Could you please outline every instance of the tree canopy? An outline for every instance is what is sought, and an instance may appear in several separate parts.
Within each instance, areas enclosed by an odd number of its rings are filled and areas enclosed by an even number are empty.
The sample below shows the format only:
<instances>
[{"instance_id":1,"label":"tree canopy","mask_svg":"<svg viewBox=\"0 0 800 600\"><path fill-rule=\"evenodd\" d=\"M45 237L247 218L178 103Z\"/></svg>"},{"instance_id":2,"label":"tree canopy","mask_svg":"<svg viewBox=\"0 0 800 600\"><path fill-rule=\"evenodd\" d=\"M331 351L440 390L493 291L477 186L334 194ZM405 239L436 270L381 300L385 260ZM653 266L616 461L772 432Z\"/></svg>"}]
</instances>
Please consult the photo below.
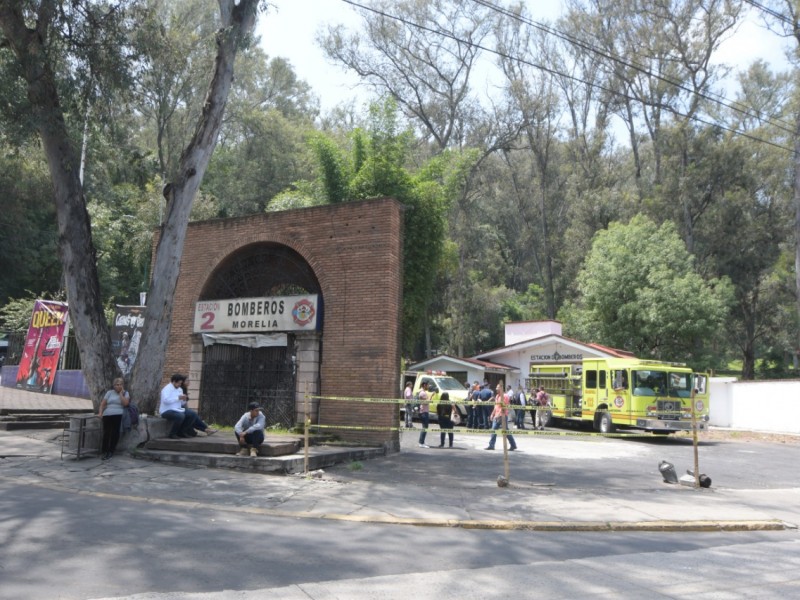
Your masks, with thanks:
<instances>
[{"instance_id":1,"label":"tree canopy","mask_svg":"<svg viewBox=\"0 0 800 600\"><path fill-rule=\"evenodd\" d=\"M797 60L786 73L760 61L736 72L718 60L720 45L752 7L720 0L655 1L567 0L563 18L543 23L522 3L466 3L455 0L363 1L354 27L332 25L319 35L327 57L358 74L371 95L367 107L350 103L323 113L313 87L284 57L266 55L249 33L238 40L225 111L214 114L218 143L201 135L218 105L207 102L225 23L244 3L205 0L23 1L0 1L0 233L0 306L34 294L64 292L98 318L82 342L104 363L103 310L149 291L161 330L166 330L168 285L178 271L151 266L153 231L179 255L182 227L190 221L391 195L405 204L403 346L409 361L442 352L467 357L503 344L503 322L558 317L570 335L652 356L720 369L739 362L743 377L796 375L800 366L800 267ZM194 140L208 152L207 170L197 169L186 149ZM793 41L797 33L762 10L764 21ZM787 0L772 0L763 5L794 16L796 6ZM63 214L79 215L80 229L67 228ZM53 154L53 131L69 153ZM40 54L24 50L39 40Z\"/></svg>"}]
</instances>

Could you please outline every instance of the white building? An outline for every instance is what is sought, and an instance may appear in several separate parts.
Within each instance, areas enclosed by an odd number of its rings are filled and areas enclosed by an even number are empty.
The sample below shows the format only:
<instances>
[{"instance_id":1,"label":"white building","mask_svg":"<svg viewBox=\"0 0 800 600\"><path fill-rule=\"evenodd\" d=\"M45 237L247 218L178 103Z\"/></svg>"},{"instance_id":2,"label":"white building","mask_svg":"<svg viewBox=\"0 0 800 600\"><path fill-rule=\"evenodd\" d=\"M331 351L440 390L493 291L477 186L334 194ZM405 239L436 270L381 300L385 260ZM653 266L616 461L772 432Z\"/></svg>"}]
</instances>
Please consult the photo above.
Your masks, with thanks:
<instances>
[{"instance_id":1,"label":"white building","mask_svg":"<svg viewBox=\"0 0 800 600\"><path fill-rule=\"evenodd\" d=\"M523 384L533 365L542 364L575 363L587 358L626 358L633 357L632 353L591 343L586 343L562 336L562 327L559 321L540 321L512 322L505 325L505 346L479 354L471 358L458 358L445 355L438 356L413 365L408 368L415 371L436 370L446 371L450 375L463 382L482 381L487 380L493 385L502 380L507 385L512 385L515 389Z\"/></svg>"}]
</instances>

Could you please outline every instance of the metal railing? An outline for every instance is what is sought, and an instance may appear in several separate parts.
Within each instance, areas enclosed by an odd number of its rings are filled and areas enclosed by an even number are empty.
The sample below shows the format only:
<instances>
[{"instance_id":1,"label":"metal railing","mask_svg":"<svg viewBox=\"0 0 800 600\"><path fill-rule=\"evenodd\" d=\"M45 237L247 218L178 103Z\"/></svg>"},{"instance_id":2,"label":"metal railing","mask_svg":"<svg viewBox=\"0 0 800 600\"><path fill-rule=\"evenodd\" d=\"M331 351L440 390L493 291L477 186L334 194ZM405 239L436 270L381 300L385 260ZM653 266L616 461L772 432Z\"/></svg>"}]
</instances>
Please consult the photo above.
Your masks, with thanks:
<instances>
[{"instance_id":1,"label":"metal railing","mask_svg":"<svg viewBox=\"0 0 800 600\"><path fill-rule=\"evenodd\" d=\"M27 331L17 331L15 332L8 332L6 337L8 344L4 366L14 366L19 365L24 349ZM71 334L65 337L59 369L64 370L81 370L81 365L80 356L76 339L74 335Z\"/></svg>"}]
</instances>

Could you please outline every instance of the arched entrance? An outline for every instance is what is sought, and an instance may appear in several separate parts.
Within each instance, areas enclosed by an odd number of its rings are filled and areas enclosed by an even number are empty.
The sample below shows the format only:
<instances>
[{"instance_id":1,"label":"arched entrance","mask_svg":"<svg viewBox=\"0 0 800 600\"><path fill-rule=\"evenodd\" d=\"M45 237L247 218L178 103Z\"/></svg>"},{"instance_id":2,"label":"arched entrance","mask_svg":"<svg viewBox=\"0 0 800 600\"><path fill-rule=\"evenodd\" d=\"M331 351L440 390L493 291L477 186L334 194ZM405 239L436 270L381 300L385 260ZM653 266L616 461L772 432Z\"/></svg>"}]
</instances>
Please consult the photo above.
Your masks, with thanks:
<instances>
[{"instance_id":1,"label":"arched entrance","mask_svg":"<svg viewBox=\"0 0 800 600\"><path fill-rule=\"evenodd\" d=\"M201 334L197 342L202 349L200 392L200 409L205 418L215 423L232 424L243 414L249 402L258 401L264 408L268 426L293 427L298 420L297 402L311 381L317 389L321 336L319 331L299 331L282 329L280 324L269 317L269 305L265 302L263 314L259 305L258 317L240 317L235 331L219 335ZM262 242L241 247L224 259L212 273L203 287L199 303L243 299L290 298L313 295L318 296L317 309L323 305L319 282L310 265L293 249L281 244ZM249 313L247 302L233 305ZM321 315L317 315L317 323L321 323Z\"/></svg>"}]
</instances>

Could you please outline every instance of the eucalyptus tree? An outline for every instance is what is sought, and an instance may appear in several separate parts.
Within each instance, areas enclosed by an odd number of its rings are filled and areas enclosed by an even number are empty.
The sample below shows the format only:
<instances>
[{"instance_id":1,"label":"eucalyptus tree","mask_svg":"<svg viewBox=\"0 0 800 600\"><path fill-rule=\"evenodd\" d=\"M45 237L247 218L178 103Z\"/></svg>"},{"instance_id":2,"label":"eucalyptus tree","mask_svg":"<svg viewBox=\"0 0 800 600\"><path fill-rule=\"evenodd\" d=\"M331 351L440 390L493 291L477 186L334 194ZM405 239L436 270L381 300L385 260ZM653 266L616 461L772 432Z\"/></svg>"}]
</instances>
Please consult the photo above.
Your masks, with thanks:
<instances>
[{"instance_id":1,"label":"eucalyptus tree","mask_svg":"<svg viewBox=\"0 0 800 600\"><path fill-rule=\"evenodd\" d=\"M774 73L762 62L757 62L738 75L740 91L736 99L736 110L721 111L719 116L731 130L743 133L748 136L710 132L703 146L697 145L692 152L695 168L691 174L695 186L724 199L709 206L708 218L697 227L696 253L699 265L709 272L728 277L733 285L735 299L727 328L728 340L742 359L742 378L753 379L756 375L757 360L770 348L791 352L793 344L788 340L796 336L796 325L785 317L793 300L784 265L792 236L791 215L791 167L793 156L786 149L792 142L785 119L791 112L792 85L787 73Z\"/></svg>"},{"instance_id":2,"label":"eucalyptus tree","mask_svg":"<svg viewBox=\"0 0 800 600\"><path fill-rule=\"evenodd\" d=\"M58 223L59 247L73 326L81 356L82 367L94 402L98 404L109 382L117 372L101 296L91 227L82 180L76 131L80 130L86 98L92 90L104 90L122 76L131 74L131 34L142 18L143 3L130 0L102 3L87 0L64 3L53 0L0 1L0 32L6 60L2 65L12 73L17 86L25 92L25 103L15 106L38 135L48 163ZM132 388L145 411L153 410L163 369L175 288L190 209L216 142L233 73L233 62L241 44L252 34L259 2L255 0L219 0L219 28L216 35L217 53L209 89L196 128L165 191L169 203L155 255L153 285L150 291L141 351L134 370ZM76 96L73 91L84 91L83 96Z\"/></svg>"},{"instance_id":3,"label":"eucalyptus tree","mask_svg":"<svg viewBox=\"0 0 800 600\"><path fill-rule=\"evenodd\" d=\"M439 150L461 147L467 140L471 123L481 110L472 89L476 66L482 54L481 47L490 38L492 10L458 0L366 0L358 11L363 20L363 32L350 33L342 26L331 26L319 40L328 56L356 72L379 96L390 95L406 115L414 121Z\"/></svg>"},{"instance_id":4,"label":"eucalyptus tree","mask_svg":"<svg viewBox=\"0 0 800 600\"><path fill-rule=\"evenodd\" d=\"M156 147L160 174L164 181L170 180L176 171L181 152L190 139L193 125L199 117L205 91L204 79L213 68L216 28L214 3L210 0L146 0L147 10L133 33L132 40L137 52L136 76L129 103L143 118L140 146Z\"/></svg>"},{"instance_id":5,"label":"eucalyptus tree","mask_svg":"<svg viewBox=\"0 0 800 600\"><path fill-rule=\"evenodd\" d=\"M314 129L314 120L319 111L319 101L312 93L309 84L298 78L290 63L281 58L270 59L258 48L250 48L237 59L237 79L232 90L220 139L203 186L204 192L216 197L219 204L219 216L236 216L263 212L280 191L305 178L311 167L311 158L307 150L307 138Z\"/></svg>"},{"instance_id":6,"label":"eucalyptus tree","mask_svg":"<svg viewBox=\"0 0 800 600\"><path fill-rule=\"evenodd\" d=\"M511 184L509 192L514 201L516 219L509 221L511 235L522 241L522 248L531 259L538 282L543 288L546 301L548 318L554 319L560 302L555 267L567 209L564 203L563 182L558 166L563 158L563 147L559 139L562 134L563 100L558 85L551 72L543 71L539 65L548 63L554 50L553 41L540 32L524 26L523 21L507 20L497 30L497 41L507 106L521 126L520 136L501 151L508 171ZM530 281L525 281L520 287L524 289Z\"/></svg>"},{"instance_id":7,"label":"eucalyptus tree","mask_svg":"<svg viewBox=\"0 0 800 600\"><path fill-rule=\"evenodd\" d=\"M603 57L606 71L612 78L618 104L617 113L626 125L634 161L634 167L642 199L652 193L652 186L661 184L663 173L662 156L668 149L662 135L664 128L676 124L689 136L693 121L707 117L710 104L717 102L714 86L726 72L725 67L713 62L714 54L724 39L729 36L740 18L742 4L729 0L573 0L569 19L582 19L586 26L588 45ZM679 198L680 213L676 216L683 221L684 237L690 250L693 242L692 227L698 216L692 197L684 195ZM649 182L642 179L646 167L643 163L641 135L644 131L652 147L652 177Z\"/></svg>"},{"instance_id":8,"label":"eucalyptus tree","mask_svg":"<svg viewBox=\"0 0 800 600\"><path fill-rule=\"evenodd\" d=\"M794 113L794 132L792 144L793 152L793 168L794 238L795 262L794 268L795 276L795 301L796 317L795 324L796 330L794 358L795 368L800 367L800 107L800 101L797 97L800 86L795 82ZM800 71L800 6L793 0L764 0L760 3L751 3L757 9L769 28L786 38L793 39L793 49L790 55L793 66L793 77L796 81Z\"/></svg>"}]
</instances>

